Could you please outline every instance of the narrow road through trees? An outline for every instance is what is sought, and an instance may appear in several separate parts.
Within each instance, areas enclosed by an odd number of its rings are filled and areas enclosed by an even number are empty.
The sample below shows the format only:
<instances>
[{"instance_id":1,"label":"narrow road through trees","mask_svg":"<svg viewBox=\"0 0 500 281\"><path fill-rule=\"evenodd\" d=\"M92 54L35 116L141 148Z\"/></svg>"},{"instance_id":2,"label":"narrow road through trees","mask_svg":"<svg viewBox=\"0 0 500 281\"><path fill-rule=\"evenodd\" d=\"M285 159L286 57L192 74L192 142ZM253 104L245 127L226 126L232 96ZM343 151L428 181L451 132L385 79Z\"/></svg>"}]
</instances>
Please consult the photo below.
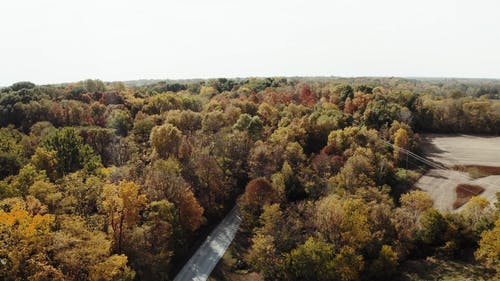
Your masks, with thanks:
<instances>
[{"instance_id":1,"label":"narrow road through trees","mask_svg":"<svg viewBox=\"0 0 500 281\"><path fill-rule=\"evenodd\" d=\"M193 280L198 281L206 281L210 274L233 240L241 222L241 218L238 207L236 205L226 216L218 226L214 229L195 253L184 266L175 278L174 281L189 281Z\"/></svg>"}]
</instances>

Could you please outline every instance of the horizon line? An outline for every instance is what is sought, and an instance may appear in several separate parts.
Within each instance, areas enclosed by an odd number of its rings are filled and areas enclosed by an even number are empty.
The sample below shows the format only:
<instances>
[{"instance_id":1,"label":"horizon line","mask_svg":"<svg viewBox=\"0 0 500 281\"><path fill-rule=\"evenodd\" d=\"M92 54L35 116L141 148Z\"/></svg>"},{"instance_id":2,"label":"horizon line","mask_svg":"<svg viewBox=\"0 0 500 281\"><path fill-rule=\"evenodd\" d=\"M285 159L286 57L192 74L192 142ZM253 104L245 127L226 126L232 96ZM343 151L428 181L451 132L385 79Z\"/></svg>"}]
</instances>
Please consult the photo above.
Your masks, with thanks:
<instances>
[{"instance_id":1,"label":"horizon line","mask_svg":"<svg viewBox=\"0 0 500 281\"><path fill-rule=\"evenodd\" d=\"M388 79L393 78L416 80L421 80L425 79L434 80L444 80L448 79L453 80L453 79L462 80L496 80L500 81L499 77L494 78L492 77L477 77L455 76L405 76L383 75L380 76L376 75L344 76L332 75L267 75L269 76L261 75L256 75L254 76L250 75L248 76L213 76L209 77L173 78L142 78L118 80L108 80L97 78L86 78L78 80L58 82L40 83L36 83L29 80L20 80L8 85L0 85L0 88L7 88L14 84L22 82L30 82L38 86L62 85L76 83L88 80L99 80L105 83L124 82L132 82L144 80L157 81L189 81L200 80L229 79L243 79L256 78L260 79L267 78L316 78L345 79L376 78Z\"/></svg>"}]
</instances>

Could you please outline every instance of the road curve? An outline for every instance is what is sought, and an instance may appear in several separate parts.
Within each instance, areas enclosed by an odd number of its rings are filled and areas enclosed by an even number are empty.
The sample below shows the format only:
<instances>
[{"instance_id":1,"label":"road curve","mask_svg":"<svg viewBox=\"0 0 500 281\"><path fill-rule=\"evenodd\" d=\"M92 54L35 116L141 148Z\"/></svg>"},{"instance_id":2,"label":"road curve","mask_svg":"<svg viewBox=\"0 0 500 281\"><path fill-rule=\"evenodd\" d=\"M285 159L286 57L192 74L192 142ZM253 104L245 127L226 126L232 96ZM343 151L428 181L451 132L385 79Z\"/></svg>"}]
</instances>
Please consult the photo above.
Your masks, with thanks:
<instances>
[{"instance_id":1,"label":"road curve","mask_svg":"<svg viewBox=\"0 0 500 281\"><path fill-rule=\"evenodd\" d=\"M205 281L210 275L212 271L231 243L241 223L241 217L239 211L238 206L235 206L209 235L204 242L184 266L174 279L174 281L189 281L193 280L198 281Z\"/></svg>"}]
</instances>

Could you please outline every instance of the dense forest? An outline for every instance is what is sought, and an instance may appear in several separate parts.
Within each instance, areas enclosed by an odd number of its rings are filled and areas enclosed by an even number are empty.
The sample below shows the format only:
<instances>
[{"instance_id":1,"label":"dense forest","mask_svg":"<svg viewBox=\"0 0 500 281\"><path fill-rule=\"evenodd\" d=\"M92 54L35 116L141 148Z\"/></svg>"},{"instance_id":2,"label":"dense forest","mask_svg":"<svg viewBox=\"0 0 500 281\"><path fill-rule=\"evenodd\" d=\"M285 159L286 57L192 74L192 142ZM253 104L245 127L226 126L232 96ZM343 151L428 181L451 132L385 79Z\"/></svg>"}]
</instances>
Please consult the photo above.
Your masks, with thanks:
<instances>
[{"instance_id":1,"label":"dense forest","mask_svg":"<svg viewBox=\"0 0 500 281\"><path fill-rule=\"evenodd\" d=\"M238 239L242 248L235 267L262 273L266 280L388 280L397 276L400 264L406 260L436 255L450 259L475 259L500 277L500 207L475 196L460 212L442 213L432 208L433 202L426 192L409 189L425 168L409 164L386 141L419 154L422 132L500 135L500 81L463 79L343 78L261 78L166 81L106 82L91 80L59 85L38 85L22 81L0 90L0 280L171 280L199 243L235 204L239 204L243 221Z\"/></svg>"}]
</instances>

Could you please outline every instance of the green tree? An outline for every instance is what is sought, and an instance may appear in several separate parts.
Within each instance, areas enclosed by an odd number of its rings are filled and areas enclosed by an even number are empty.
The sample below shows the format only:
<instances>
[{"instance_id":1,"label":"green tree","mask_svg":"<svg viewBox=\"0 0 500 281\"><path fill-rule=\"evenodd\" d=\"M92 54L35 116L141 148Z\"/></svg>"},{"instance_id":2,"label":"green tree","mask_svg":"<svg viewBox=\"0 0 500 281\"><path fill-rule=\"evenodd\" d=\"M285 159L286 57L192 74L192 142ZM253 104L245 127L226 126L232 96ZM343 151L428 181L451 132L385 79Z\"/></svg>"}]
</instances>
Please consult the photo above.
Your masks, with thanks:
<instances>
[{"instance_id":1,"label":"green tree","mask_svg":"<svg viewBox=\"0 0 500 281\"><path fill-rule=\"evenodd\" d=\"M50 151L42 147L37 147L34 154L31 158L31 163L39 170L43 170L52 181L55 181L57 178L58 160L56 151Z\"/></svg>"},{"instance_id":2,"label":"green tree","mask_svg":"<svg viewBox=\"0 0 500 281\"><path fill-rule=\"evenodd\" d=\"M121 136L125 136L129 133L128 132L132 127L132 122L131 117L129 112L125 110L114 110L108 118L107 123L107 127L110 128L115 129L117 134Z\"/></svg>"},{"instance_id":3,"label":"green tree","mask_svg":"<svg viewBox=\"0 0 500 281\"><path fill-rule=\"evenodd\" d=\"M469 200L464 206L460 213L462 216L463 222L469 230L471 230L475 240L479 240L481 233L486 230L490 229L493 224L495 220L495 216L493 208L491 208L491 203L486 199L482 197L476 196L472 196Z\"/></svg>"},{"instance_id":4,"label":"green tree","mask_svg":"<svg viewBox=\"0 0 500 281\"><path fill-rule=\"evenodd\" d=\"M299 181L299 175L293 171L292 167L289 165L288 161L285 161L280 172L274 174L272 178L273 182L277 188L281 197L285 196L288 201L295 201L300 200L304 198L306 194L303 184Z\"/></svg>"},{"instance_id":5,"label":"green tree","mask_svg":"<svg viewBox=\"0 0 500 281\"><path fill-rule=\"evenodd\" d=\"M0 128L0 180L8 176L16 174L22 166L24 159L25 150L22 144L24 139L27 137L17 130L10 126L5 128Z\"/></svg>"},{"instance_id":6,"label":"green tree","mask_svg":"<svg viewBox=\"0 0 500 281\"><path fill-rule=\"evenodd\" d=\"M364 124L368 127L373 128L380 128L384 125L390 125L394 120L398 120L401 110L401 106L395 103L390 102L383 100L372 100L367 106L364 112L363 117Z\"/></svg>"},{"instance_id":7,"label":"green tree","mask_svg":"<svg viewBox=\"0 0 500 281\"><path fill-rule=\"evenodd\" d=\"M165 159L169 156L177 156L179 147L181 140L182 135L181 131L174 126L168 123L160 126L154 127L151 132L150 140L153 147L160 157Z\"/></svg>"},{"instance_id":8,"label":"green tree","mask_svg":"<svg viewBox=\"0 0 500 281\"><path fill-rule=\"evenodd\" d=\"M124 139L116 136L114 130L112 129L97 127L87 127L80 129L80 134L84 140L84 142L90 146L93 150L95 154L100 156L104 164L109 165L113 163L113 159L116 153L117 152L113 151L115 146Z\"/></svg>"},{"instance_id":9,"label":"green tree","mask_svg":"<svg viewBox=\"0 0 500 281\"><path fill-rule=\"evenodd\" d=\"M415 190L402 195L400 198L401 206L395 210L393 220L394 225L396 229L399 241L401 248L398 253L403 256L407 254L412 250L413 250L419 223L422 214L432 207L433 202L428 193L419 190Z\"/></svg>"},{"instance_id":10,"label":"green tree","mask_svg":"<svg viewBox=\"0 0 500 281\"><path fill-rule=\"evenodd\" d=\"M179 162L174 158L169 158L166 160L157 160L148 169L146 176L146 180L145 184L147 193L150 200L155 201L166 199L175 204L178 210L177 214L179 223L183 225L186 230L193 231L197 230L201 225L203 221L204 208L202 207L193 193L191 187L183 178L181 173L182 169Z\"/></svg>"},{"instance_id":11,"label":"green tree","mask_svg":"<svg viewBox=\"0 0 500 281\"><path fill-rule=\"evenodd\" d=\"M361 270L364 268L363 256L356 253L354 249L348 246L345 246L340 249L340 251L335 257L334 262L334 266L337 277L337 280L344 281L350 281L359 280Z\"/></svg>"},{"instance_id":12,"label":"green tree","mask_svg":"<svg viewBox=\"0 0 500 281\"><path fill-rule=\"evenodd\" d=\"M202 123L202 127L203 131L214 133L221 129L222 128L227 125L227 119L223 112L220 110L213 110L203 115Z\"/></svg>"},{"instance_id":13,"label":"green tree","mask_svg":"<svg viewBox=\"0 0 500 281\"><path fill-rule=\"evenodd\" d=\"M337 95L341 101L344 101L348 98L354 98L354 92L353 88L349 85L345 84L342 84L337 86L333 89L333 93Z\"/></svg>"},{"instance_id":14,"label":"green tree","mask_svg":"<svg viewBox=\"0 0 500 281\"><path fill-rule=\"evenodd\" d=\"M21 168L21 164L18 157L12 153L0 151L0 179L2 179L10 175L16 174L19 170Z\"/></svg>"},{"instance_id":15,"label":"green tree","mask_svg":"<svg viewBox=\"0 0 500 281\"><path fill-rule=\"evenodd\" d=\"M291 280L329 280L350 281L359 280L359 275L364 266L363 257L355 252L355 250L347 246L341 248L339 252L335 254L334 246L328 243L323 242L311 237L304 243L300 245L289 253L285 255L285 269Z\"/></svg>"},{"instance_id":16,"label":"green tree","mask_svg":"<svg viewBox=\"0 0 500 281\"><path fill-rule=\"evenodd\" d=\"M259 117L257 116L252 116L246 113L245 113L241 115L235 125L232 127L237 130L244 131L248 132L252 139L256 140L256 139L260 138L261 135L263 131L263 123Z\"/></svg>"},{"instance_id":17,"label":"green tree","mask_svg":"<svg viewBox=\"0 0 500 281\"><path fill-rule=\"evenodd\" d=\"M132 131L138 142L146 143L149 139L149 137L153 128L155 125L154 121L150 118L145 118L134 122Z\"/></svg>"},{"instance_id":18,"label":"green tree","mask_svg":"<svg viewBox=\"0 0 500 281\"><path fill-rule=\"evenodd\" d=\"M62 194L62 198L58 202L58 208L56 212L57 213L75 214L86 217L91 216L97 212L101 201L101 194L103 190L104 182L100 177L79 172L75 172L67 175L61 179L58 185L58 191ZM56 193L54 193L55 196L60 196Z\"/></svg>"},{"instance_id":19,"label":"green tree","mask_svg":"<svg viewBox=\"0 0 500 281\"><path fill-rule=\"evenodd\" d=\"M323 280L327 281L334 280L339 280L335 270L335 263L334 259L335 257L333 245L319 241L311 236L305 243L300 245L289 253L285 255L285 269L291 280L304 280L319 281Z\"/></svg>"},{"instance_id":20,"label":"green tree","mask_svg":"<svg viewBox=\"0 0 500 281\"><path fill-rule=\"evenodd\" d=\"M394 277L397 272L398 262L398 258L397 253L393 250L391 246L387 245L383 245L379 252L378 256L372 263L369 268L369 273L372 279L370 280L390 280Z\"/></svg>"},{"instance_id":21,"label":"green tree","mask_svg":"<svg viewBox=\"0 0 500 281\"><path fill-rule=\"evenodd\" d=\"M444 239L444 235L448 227L447 223L443 215L436 209L430 208L423 213L419 221L419 227L417 233L417 237L425 243L429 245L436 246L442 244Z\"/></svg>"},{"instance_id":22,"label":"green tree","mask_svg":"<svg viewBox=\"0 0 500 281\"><path fill-rule=\"evenodd\" d=\"M202 117L200 113L189 110L183 110L181 111L177 110L173 110L168 113L166 122L170 123L177 127L184 133L192 133L202 128Z\"/></svg>"},{"instance_id":23,"label":"green tree","mask_svg":"<svg viewBox=\"0 0 500 281\"><path fill-rule=\"evenodd\" d=\"M167 277L168 271L170 267L170 261L173 254L170 248L173 243L172 239L174 228L177 227L178 221L176 221L176 210L174 204L166 200L152 202L146 210L147 223L146 223L149 247L147 253L153 255L149 260L148 258L149 263L144 263L145 270L151 278L156 280Z\"/></svg>"},{"instance_id":24,"label":"green tree","mask_svg":"<svg viewBox=\"0 0 500 281\"><path fill-rule=\"evenodd\" d=\"M31 89L36 87L37 86L33 83L28 81L19 81L21 82L17 82L11 85L10 88L14 91L18 91L24 89Z\"/></svg>"},{"instance_id":25,"label":"green tree","mask_svg":"<svg viewBox=\"0 0 500 281\"><path fill-rule=\"evenodd\" d=\"M374 153L368 148L357 148L353 155L349 158L336 176L332 178L331 182L334 188L337 188L353 192L357 189L367 187L375 186L376 172L376 167L373 163L376 159Z\"/></svg>"},{"instance_id":26,"label":"green tree","mask_svg":"<svg viewBox=\"0 0 500 281\"><path fill-rule=\"evenodd\" d=\"M83 143L83 139L74 128L70 128L66 127L66 128L59 129L47 137L43 143L43 146L46 150L55 152L57 157L57 167L58 175L61 176L67 173L76 171L85 167L89 170L95 170L100 164L100 159L94 155L91 147Z\"/></svg>"},{"instance_id":27,"label":"green tree","mask_svg":"<svg viewBox=\"0 0 500 281\"><path fill-rule=\"evenodd\" d=\"M35 167L31 164L27 164L19 171L18 175L14 177L14 178L10 184L10 186L15 193L10 196L18 195L25 196L28 194L29 189L35 181L40 180L46 179L44 172L37 171Z\"/></svg>"},{"instance_id":28,"label":"green tree","mask_svg":"<svg viewBox=\"0 0 500 281\"><path fill-rule=\"evenodd\" d=\"M278 241L283 238L280 234L278 226L283 219L283 215L278 204L273 204L263 206L263 212L259 219L261 226L255 230L256 234L252 238L252 245L248 253L245 258L251 264L252 268L258 271L261 271L267 279L277 279L283 276L282 272L283 270L283 261L275 245L275 237L279 237Z\"/></svg>"},{"instance_id":29,"label":"green tree","mask_svg":"<svg viewBox=\"0 0 500 281\"><path fill-rule=\"evenodd\" d=\"M250 249L246 258L254 270L262 272L267 279L271 279L279 277L282 273L281 272L282 268L280 268L282 260L279 257L278 251L275 246L275 237L272 235L267 235L258 233L252 239L252 245Z\"/></svg>"},{"instance_id":30,"label":"green tree","mask_svg":"<svg viewBox=\"0 0 500 281\"><path fill-rule=\"evenodd\" d=\"M34 182L29 189L29 194L33 196L39 200L44 204L48 206L50 211L53 212L55 211L58 204L64 195L58 190L56 185L45 180L40 179Z\"/></svg>"}]
</instances>

